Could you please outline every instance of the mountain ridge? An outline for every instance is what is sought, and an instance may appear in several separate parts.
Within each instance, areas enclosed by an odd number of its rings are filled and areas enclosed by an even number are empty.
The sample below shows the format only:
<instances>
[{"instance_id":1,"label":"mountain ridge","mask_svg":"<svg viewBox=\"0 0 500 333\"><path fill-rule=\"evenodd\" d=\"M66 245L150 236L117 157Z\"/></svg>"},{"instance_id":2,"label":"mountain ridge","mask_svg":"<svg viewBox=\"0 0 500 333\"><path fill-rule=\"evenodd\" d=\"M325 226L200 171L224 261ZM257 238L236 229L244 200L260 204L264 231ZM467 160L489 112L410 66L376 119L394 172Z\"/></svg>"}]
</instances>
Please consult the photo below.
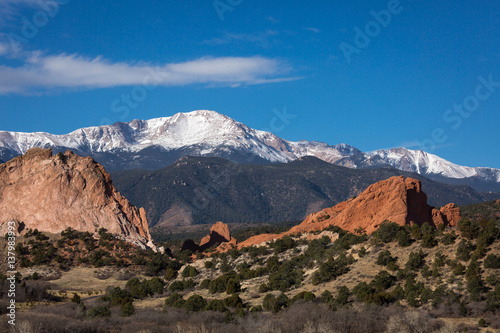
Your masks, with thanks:
<instances>
[{"instance_id":1,"label":"mountain ridge","mask_svg":"<svg viewBox=\"0 0 500 333\"><path fill-rule=\"evenodd\" d=\"M41 132L29 133L0 131L0 160L9 160L33 147L52 148L55 152L70 149L80 155L91 156L110 171L137 169L155 170L169 165L184 155L195 156L222 157L241 164L261 164L289 162L305 156L314 156L327 162L353 168L365 168L391 167L404 171L415 172L432 179L449 183L470 185L480 191L500 192L500 169L460 166L424 151L403 148L383 149L370 152L363 152L352 146L345 144L330 145L322 142L301 140L296 142L285 140L272 133L257 130L215 111L198 110L149 120L133 120L127 123L121 122L105 126L81 128L67 134L57 135Z\"/></svg>"},{"instance_id":2,"label":"mountain ridge","mask_svg":"<svg viewBox=\"0 0 500 333\"><path fill-rule=\"evenodd\" d=\"M432 206L443 206L450 202L460 205L496 199L493 195L482 194L467 186L455 186L439 183L417 174L400 171L393 168L367 169L352 169L331 164L314 157L306 156L291 162L265 165L241 165L216 157L183 157L173 164L155 171L139 170L131 170L111 173L112 180L118 190L134 204L146 208L151 226L160 226L214 223L219 220L229 223L254 222L279 222L303 219L309 214L334 205L357 195L368 186L378 181L400 175L420 179L423 183Z\"/></svg>"}]
</instances>

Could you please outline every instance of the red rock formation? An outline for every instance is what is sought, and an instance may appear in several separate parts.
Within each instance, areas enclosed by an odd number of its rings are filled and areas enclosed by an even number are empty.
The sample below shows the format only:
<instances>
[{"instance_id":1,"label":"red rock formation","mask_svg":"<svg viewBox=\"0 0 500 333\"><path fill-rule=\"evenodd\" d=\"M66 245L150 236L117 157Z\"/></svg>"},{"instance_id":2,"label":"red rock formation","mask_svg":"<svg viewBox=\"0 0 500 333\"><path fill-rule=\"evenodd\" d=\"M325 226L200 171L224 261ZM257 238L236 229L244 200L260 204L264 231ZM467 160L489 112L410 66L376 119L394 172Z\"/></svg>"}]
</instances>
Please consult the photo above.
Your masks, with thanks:
<instances>
[{"instance_id":1,"label":"red rock formation","mask_svg":"<svg viewBox=\"0 0 500 333\"><path fill-rule=\"evenodd\" d=\"M431 207L427 204L427 195L422 191L420 180L398 176L371 185L357 197L341 203L335 206L310 215L299 225L292 228L287 232L277 235L258 235L238 244L238 248L259 244L289 235L322 230L330 226L334 225L351 232L362 227L369 235L373 232L385 221L390 221L402 225L415 223L420 225L426 222L435 225L442 223L448 225L455 226L460 218L460 211L454 204L450 204L438 210Z\"/></svg>"},{"instance_id":2,"label":"red rock formation","mask_svg":"<svg viewBox=\"0 0 500 333\"><path fill-rule=\"evenodd\" d=\"M442 224L449 225L453 227L456 226L461 217L459 208L455 206L455 204L451 203L439 209L432 209L432 219L435 225Z\"/></svg>"},{"instance_id":3,"label":"red rock formation","mask_svg":"<svg viewBox=\"0 0 500 333\"><path fill-rule=\"evenodd\" d=\"M95 232L102 227L128 241L144 247L148 243L153 246L144 209L138 209L119 193L113 185L110 176L103 167L89 157L80 157L68 151L64 154L52 155L51 149L32 148L25 155L17 157L7 163L0 165L0 224L13 220L21 221L25 227L53 233L58 233L69 227L81 231Z\"/></svg>"},{"instance_id":4,"label":"red rock formation","mask_svg":"<svg viewBox=\"0 0 500 333\"><path fill-rule=\"evenodd\" d=\"M196 245L193 240L186 240L183 245L181 250L191 250L192 252L199 251L203 251L215 245L220 244L221 248L228 249L231 247L236 246L236 238L231 237L228 226L224 223L219 221L212 226L210 230L210 234L202 238L200 245Z\"/></svg>"},{"instance_id":5,"label":"red rock formation","mask_svg":"<svg viewBox=\"0 0 500 333\"><path fill-rule=\"evenodd\" d=\"M201 239L200 246L202 247L208 244L209 246L207 247L209 247L217 243L230 242L231 238L228 226L224 223L219 221L212 226L210 230L210 234Z\"/></svg>"}]
</instances>

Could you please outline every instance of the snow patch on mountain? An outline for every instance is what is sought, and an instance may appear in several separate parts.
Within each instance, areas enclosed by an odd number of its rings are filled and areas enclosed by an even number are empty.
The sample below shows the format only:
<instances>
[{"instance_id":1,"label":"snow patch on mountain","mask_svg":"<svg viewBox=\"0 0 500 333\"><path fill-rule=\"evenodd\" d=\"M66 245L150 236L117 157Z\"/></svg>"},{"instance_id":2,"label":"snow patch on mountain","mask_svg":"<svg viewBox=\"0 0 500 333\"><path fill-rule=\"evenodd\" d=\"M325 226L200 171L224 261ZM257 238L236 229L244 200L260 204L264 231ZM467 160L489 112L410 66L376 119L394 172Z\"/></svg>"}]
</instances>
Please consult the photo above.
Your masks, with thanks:
<instances>
[{"instance_id":1,"label":"snow patch on mountain","mask_svg":"<svg viewBox=\"0 0 500 333\"><path fill-rule=\"evenodd\" d=\"M458 179L471 177L479 175L478 174L477 168L461 166L452 163L438 156L419 150L411 150L404 148L393 148L395 149L382 150L378 150L366 153L367 158L379 157L391 166L400 170L414 172L425 175L438 175L450 178L456 178Z\"/></svg>"},{"instance_id":2,"label":"snow patch on mountain","mask_svg":"<svg viewBox=\"0 0 500 333\"><path fill-rule=\"evenodd\" d=\"M444 177L458 179L477 177L490 182L500 182L500 170L489 168L475 168L457 165L435 155L418 150L410 150L405 148L385 149L364 153L352 146L346 144L330 145L320 142L303 140L295 142L282 139L272 133L253 129L224 115L208 110L199 110L186 113L178 113L170 117L164 117L147 120L134 120L127 123L119 122L111 125L83 128L64 135L57 135L39 132L29 133L0 131L0 152L7 150L16 154L23 154L32 147L60 147L77 150L88 155L97 153L122 151L135 153L152 146L158 146L167 151L189 148L202 156L215 155L219 152L230 153L240 151L259 157L270 162L288 162L306 156L314 156L327 162L354 168L379 167L388 166L405 171L416 172L423 175Z\"/></svg>"}]
</instances>

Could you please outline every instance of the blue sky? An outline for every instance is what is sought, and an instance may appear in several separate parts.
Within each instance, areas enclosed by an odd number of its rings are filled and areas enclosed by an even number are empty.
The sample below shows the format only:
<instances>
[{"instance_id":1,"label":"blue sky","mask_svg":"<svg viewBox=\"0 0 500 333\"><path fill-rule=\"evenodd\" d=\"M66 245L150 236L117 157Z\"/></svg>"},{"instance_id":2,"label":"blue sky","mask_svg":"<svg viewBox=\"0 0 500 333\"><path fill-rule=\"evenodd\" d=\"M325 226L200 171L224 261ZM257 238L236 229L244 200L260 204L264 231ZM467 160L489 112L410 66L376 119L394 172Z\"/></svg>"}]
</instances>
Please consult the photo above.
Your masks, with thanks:
<instances>
[{"instance_id":1,"label":"blue sky","mask_svg":"<svg viewBox=\"0 0 500 333\"><path fill-rule=\"evenodd\" d=\"M401 146L429 151L458 164L500 168L499 143L500 139L500 4L497 0L389 1L286 1L234 0L152 1L0 0L0 130L19 131L41 131L63 134L81 127L166 116L198 109L211 109L227 115L254 128L274 130L275 134L289 140L316 140L332 144L347 143L364 151ZM292 116L281 126L272 126L274 117L285 112Z\"/></svg>"}]
</instances>

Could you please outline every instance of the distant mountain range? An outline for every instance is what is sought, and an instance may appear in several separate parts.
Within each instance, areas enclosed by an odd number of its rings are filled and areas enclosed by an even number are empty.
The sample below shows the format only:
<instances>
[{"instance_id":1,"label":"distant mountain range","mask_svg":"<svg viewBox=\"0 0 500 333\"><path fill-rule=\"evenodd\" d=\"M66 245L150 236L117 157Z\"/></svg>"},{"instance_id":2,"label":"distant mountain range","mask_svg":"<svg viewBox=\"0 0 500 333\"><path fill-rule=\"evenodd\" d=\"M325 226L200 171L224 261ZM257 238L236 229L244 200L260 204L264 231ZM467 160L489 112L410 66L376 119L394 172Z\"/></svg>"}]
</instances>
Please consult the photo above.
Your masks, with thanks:
<instances>
[{"instance_id":1,"label":"distant mountain range","mask_svg":"<svg viewBox=\"0 0 500 333\"><path fill-rule=\"evenodd\" d=\"M371 152L363 152L347 144L329 145L325 143L310 141L293 142L282 139L271 133L253 129L226 116L213 111L201 110L187 113L178 113L173 116L148 120L136 120L126 123L120 122L106 126L83 128L64 135L57 135L46 133L25 133L0 131L0 161L7 161L14 157L23 154L31 147L52 148L55 152L69 149L82 156L91 156L109 171L137 169L156 170L171 164L183 156L221 157L242 164L264 164L289 162L305 156L313 156L330 163L358 169L370 169L384 167L391 167L399 170L421 174L431 179L450 184L470 185L479 191L500 191L500 170L491 168L475 168L456 165L437 156L421 151L402 148L378 150Z\"/></svg>"},{"instance_id":2,"label":"distant mountain range","mask_svg":"<svg viewBox=\"0 0 500 333\"><path fill-rule=\"evenodd\" d=\"M304 219L307 215L346 200L360 193L373 183L400 175L420 179L430 205L443 206L451 201L459 205L492 200L500 196L491 194L480 193L468 186L454 186L433 181L418 174L401 171L391 168L368 169L364 170L346 168L328 163L314 157L303 157L288 163L278 163L267 165L247 165L237 164L220 158L200 157L183 157L170 166L155 171L131 170L111 173L113 181L118 190L134 204L145 208L150 226L164 226L209 223L220 221L230 223L253 222L278 222Z\"/></svg>"}]
</instances>

